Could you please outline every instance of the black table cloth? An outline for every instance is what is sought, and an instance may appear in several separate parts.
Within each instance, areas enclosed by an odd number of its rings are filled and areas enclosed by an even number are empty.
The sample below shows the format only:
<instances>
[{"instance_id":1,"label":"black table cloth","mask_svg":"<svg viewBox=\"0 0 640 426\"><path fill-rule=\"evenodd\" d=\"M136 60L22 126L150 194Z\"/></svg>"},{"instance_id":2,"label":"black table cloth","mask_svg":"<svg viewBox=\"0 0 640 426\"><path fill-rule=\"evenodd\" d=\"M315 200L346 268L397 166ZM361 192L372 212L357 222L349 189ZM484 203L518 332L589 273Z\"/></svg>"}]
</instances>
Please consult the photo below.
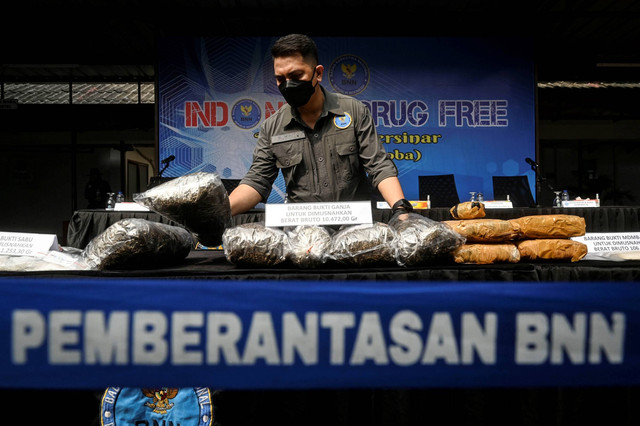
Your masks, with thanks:
<instances>
[{"instance_id":1,"label":"black table cloth","mask_svg":"<svg viewBox=\"0 0 640 426\"><path fill-rule=\"evenodd\" d=\"M640 207L621 207L577 208L523 208L501 209L487 209L485 218L494 219L509 219L532 215L567 214L580 216L585 218L587 232L625 232L640 231ZM68 226L67 241L67 246L83 249L93 237L97 236L112 224L123 218L141 218L162 223L177 224L155 212L92 210L78 210L73 215ZM233 218L233 225L236 226L243 223L263 221L265 217L264 210L255 209L246 213L238 215ZM452 219L448 208L435 208L415 211L421 215L439 221ZM391 211L387 209L374 209L372 213L374 221L387 223L391 217Z\"/></svg>"},{"instance_id":2,"label":"black table cloth","mask_svg":"<svg viewBox=\"0 0 640 426\"><path fill-rule=\"evenodd\" d=\"M435 264L410 267L398 266L393 264L374 267L358 267L329 263L314 269L304 269L288 264L269 267L239 267L228 262L222 250L192 250L184 261L176 265L159 268L143 268L132 270L111 270L0 272L0 276L79 277L112 278L134 278L243 280L247 279L276 280L317 280L321 281L340 280L403 281L502 281L506 282L519 281L533 282L566 281L640 281L640 261L624 261L582 260L578 262L558 261L521 262L513 264L498 264L490 265L460 264L450 261Z\"/></svg>"}]
</instances>

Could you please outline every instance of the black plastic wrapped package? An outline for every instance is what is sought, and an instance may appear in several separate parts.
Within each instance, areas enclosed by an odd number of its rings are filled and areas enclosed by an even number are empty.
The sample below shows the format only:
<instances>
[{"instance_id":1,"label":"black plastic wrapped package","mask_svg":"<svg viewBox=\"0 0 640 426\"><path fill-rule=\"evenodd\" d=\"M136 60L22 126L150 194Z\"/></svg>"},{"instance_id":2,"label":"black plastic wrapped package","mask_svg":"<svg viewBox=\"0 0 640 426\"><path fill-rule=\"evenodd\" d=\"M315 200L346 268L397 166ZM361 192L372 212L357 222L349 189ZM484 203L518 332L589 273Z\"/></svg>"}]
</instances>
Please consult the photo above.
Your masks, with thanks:
<instances>
[{"instance_id":1,"label":"black plastic wrapped package","mask_svg":"<svg viewBox=\"0 0 640 426\"><path fill-rule=\"evenodd\" d=\"M363 224L347 226L337 231L333 236L328 258L342 263L363 266L371 266L382 265L394 262L394 245L396 236L395 232L389 225L379 222L375 222L372 224Z\"/></svg>"},{"instance_id":2,"label":"black plastic wrapped package","mask_svg":"<svg viewBox=\"0 0 640 426\"><path fill-rule=\"evenodd\" d=\"M100 234L93 238L84 250L83 255L84 262L93 269L108 270L123 269L146 269L180 263L187 257L195 242L191 232L181 227L135 218L125 218L113 224Z\"/></svg>"},{"instance_id":3,"label":"black plastic wrapped package","mask_svg":"<svg viewBox=\"0 0 640 426\"><path fill-rule=\"evenodd\" d=\"M446 257L451 257L454 250L466 242L465 238L443 223L425 217L415 213L409 213L405 220L401 220L399 216L391 220L389 224L397 232L395 259L400 266L408 266L424 264Z\"/></svg>"},{"instance_id":4,"label":"black plastic wrapped package","mask_svg":"<svg viewBox=\"0 0 640 426\"><path fill-rule=\"evenodd\" d=\"M249 266L272 266L277 265L285 261L288 248L288 237L285 232L279 229L265 227L263 223L259 222L253 222L239 225L231 228L227 228L223 234L222 239L223 248L225 256L229 262L236 265Z\"/></svg>"},{"instance_id":5,"label":"black plastic wrapped package","mask_svg":"<svg viewBox=\"0 0 640 426\"><path fill-rule=\"evenodd\" d=\"M231 210L227 192L220 178L216 173L197 172L178 177L134 196L134 201L167 218L181 224L191 231L202 245L211 247L221 245L223 231L231 225Z\"/></svg>"}]
</instances>

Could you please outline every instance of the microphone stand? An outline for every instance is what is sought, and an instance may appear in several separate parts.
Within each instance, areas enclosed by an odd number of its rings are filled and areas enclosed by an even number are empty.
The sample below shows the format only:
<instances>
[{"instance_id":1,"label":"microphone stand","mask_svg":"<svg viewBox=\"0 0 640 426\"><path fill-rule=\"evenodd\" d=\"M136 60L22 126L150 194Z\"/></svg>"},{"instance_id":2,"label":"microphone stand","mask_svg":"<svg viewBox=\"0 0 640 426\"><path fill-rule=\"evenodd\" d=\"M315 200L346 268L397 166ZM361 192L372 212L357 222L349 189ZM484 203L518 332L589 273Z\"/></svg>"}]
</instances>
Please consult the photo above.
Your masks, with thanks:
<instances>
[{"instance_id":1,"label":"microphone stand","mask_svg":"<svg viewBox=\"0 0 640 426\"><path fill-rule=\"evenodd\" d=\"M159 172L157 176L155 176L151 177L149 185L149 188L154 187L162 183L162 182L167 180L168 179L162 177L163 174L170 164L175 158L176 157L171 156L162 160L161 162L164 166L163 167Z\"/></svg>"},{"instance_id":2,"label":"microphone stand","mask_svg":"<svg viewBox=\"0 0 640 426\"><path fill-rule=\"evenodd\" d=\"M162 175L167 168L169 167L170 163L171 162L167 162L164 166L160 171L158 174L158 177L162 177Z\"/></svg>"},{"instance_id":3,"label":"microphone stand","mask_svg":"<svg viewBox=\"0 0 640 426\"><path fill-rule=\"evenodd\" d=\"M542 182L543 183L553 192L555 192L555 190L549 183L546 178L541 176L539 172L539 166L537 163L534 162L530 163L531 168L534 172L536 177L536 181L537 201L537 206L540 207L539 198L539 197L541 190L540 186Z\"/></svg>"},{"instance_id":4,"label":"microphone stand","mask_svg":"<svg viewBox=\"0 0 640 426\"><path fill-rule=\"evenodd\" d=\"M170 164L175 158L174 156L170 156L161 161L163 165L164 163L164 166L160 171L158 174L158 177L162 177L162 175L167 168L168 168Z\"/></svg>"}]
</instances>

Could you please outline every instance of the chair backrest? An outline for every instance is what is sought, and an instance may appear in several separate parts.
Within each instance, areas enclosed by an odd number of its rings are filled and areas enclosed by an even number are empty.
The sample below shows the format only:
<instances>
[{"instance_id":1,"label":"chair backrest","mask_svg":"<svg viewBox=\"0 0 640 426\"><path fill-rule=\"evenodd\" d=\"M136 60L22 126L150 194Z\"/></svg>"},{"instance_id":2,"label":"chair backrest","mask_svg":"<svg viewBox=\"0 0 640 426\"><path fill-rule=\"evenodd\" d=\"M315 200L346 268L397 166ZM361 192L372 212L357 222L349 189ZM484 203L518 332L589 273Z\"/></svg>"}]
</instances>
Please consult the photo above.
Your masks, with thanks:
<instances>
[{"instance_id":1,"label":"chair backrest","mask_svg":"<svg viewBox=\"0 0 640 426\"><path fill-rule=\"evenodd\" d=\"M493 176L493 191L495 200L507 200L507 194L514 207L535 207L535 202L532 194L527 176Z\"/></svg>"},{"instance_id":2,"label":"chair backrest","mask_svg":"<svg viewBox=\"0 0 640 426\"><path fill-rule=\"evenodd\" d=\"M419 191L419 196L420 200L426 200L428 195L431 202L431 207L452 207L460 203L453 173L444 175L426 175L418 177Z\"/></svg>"}]
</instances>

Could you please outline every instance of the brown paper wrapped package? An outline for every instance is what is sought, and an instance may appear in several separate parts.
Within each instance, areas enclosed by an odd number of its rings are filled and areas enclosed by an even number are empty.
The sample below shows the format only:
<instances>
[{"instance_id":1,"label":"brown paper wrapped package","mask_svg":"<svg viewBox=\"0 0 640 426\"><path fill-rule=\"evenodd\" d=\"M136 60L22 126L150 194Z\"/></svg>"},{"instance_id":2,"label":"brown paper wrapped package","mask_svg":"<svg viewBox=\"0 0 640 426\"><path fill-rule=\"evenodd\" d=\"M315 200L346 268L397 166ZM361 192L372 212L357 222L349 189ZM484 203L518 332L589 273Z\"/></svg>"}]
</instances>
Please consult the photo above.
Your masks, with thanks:
<instances>
[{"instance_id":1,"label":"brown paper wrapped package","mask_svg":"<svg viewBox=\"0 0 640 426\"><path fill-rule=\"evenodd\" d=\"M513 224L519 228L520 235L520 239L561 238L567 238L584 235L586 231L585 219L581 216L557 214L555 215L538 215L526 216L510 220Z\"/></svg>"},{"instance_id":2,"label":"brown paper wrapped package","mask_svg":"<svg viewBox=\"0 0 640 426\"><path fill-rule=\"evenodd\" d=\"M568 239L533 239L515 242L520 254L521 260L535 260L539 259L556 260L570 260L574 262L581 260L587 253L587 246L582 243Z\"/></svg>"},{"instance_id":3,"label":"brown paper wrapped package","mask_svg":"<svg viewBox=\"0 0 640 426\"><path fill-rule=\"evenodd\" d=\"M477 202L464 202L458 204L450 209L451 216L455 219L470 219L483 218L486 214L484 204Z\"/></svg>"},{"instance_id":4,"label":"brown paper wrapped package","mask_svg":"<svg viewBox=\"0 0 640 426\"><path fill-rule=\"evenodd\" d=\"M517 263L520 259L520 254L515 244L466 244L460 247L453 252L454 261L458 263L491 264L496 263Z\"/></svg>"},{"instance_id":5,"label":"brown paper wrapped package","mask_svg":"<svg viewBox=\"0 0 640 426\"><path fill-rule=\"evenodd\" d=\"M467 220L448 220L443 222L453 230L465 237L468 243L480 243L503 242L511 241L517 239L519 235L519 227L517 223L508 220L494 219L471 219Z\"/></svg>"}]
</instances>

